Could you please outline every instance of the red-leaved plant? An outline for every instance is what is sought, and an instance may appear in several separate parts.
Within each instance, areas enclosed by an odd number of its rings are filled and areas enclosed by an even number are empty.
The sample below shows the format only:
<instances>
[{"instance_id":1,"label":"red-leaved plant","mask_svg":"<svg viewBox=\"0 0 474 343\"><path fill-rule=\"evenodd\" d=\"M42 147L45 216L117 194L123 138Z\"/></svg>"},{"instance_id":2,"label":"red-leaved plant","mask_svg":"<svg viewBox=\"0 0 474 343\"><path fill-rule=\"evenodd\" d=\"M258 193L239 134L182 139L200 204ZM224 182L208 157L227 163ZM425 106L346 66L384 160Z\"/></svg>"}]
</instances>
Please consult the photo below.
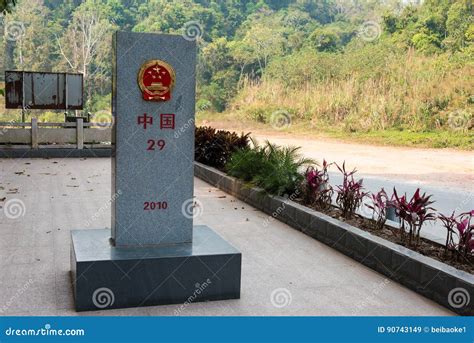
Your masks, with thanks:
<instances>
[{"instance_id":1,"label":"red-leaved plant","mask_svg":"<svg viewBox=\"0 0 474 343\"><path fill-rule=\"evenodd\" d=\"M391 206L391 202L388 197L388 196L383 188L377 193L372 193L371 196L372 204L366 204L366 206L374 211L372 216L374 223L375 228L381 230L384 226L387 219L386 215L387 213L387 207Z\"/></svg>"},{"instance_id":2,"label":"red-leaved plant","mask_svg":"<svg viewBox=\"0 0 474 343\"><path fill-rule=\"evenodd\" d=\"M305 173L304 184L304 199L305 203L309 205L314 206L319 209L326 209L330 207L333 193L333 189L329 183L328 169L331 164L324 160L323 161L322 167L320 170L312 166L308 167Z\"/></svg>"},{"instance_id":3,"label":"red-leaved plant","mask_svg":"<svg viewBox=\"0 0 474 343\"><path fill-rule=\"evenodd\" d=\"M396 210L396 214L400 217L402 226L400 232L402 241L406 241L406 235L408 235L408 245L410 246L414 245L416 247L419 242L420 232L424 222L437 219L433 209L430 205L435 202L430 200L431 195L427 196L425 192L421 196L419 187L408 202L406 194L400 197L398 195L394 187L393 204Z\"/></svg>"},{"instance_id":4,"label":"red-leaved plant","mask_svg":"<svg viewBox=\"0 0 474 343\"><path fill-rule=\"evenodd\" d=\"M474 210L470 210L472 211L461 214L461 221L457 227L458 232L459 236L458 250L463 256L467 257L468 255L473 253L474 249L474 226L471 222L474 216Z\"/></svg>"},{"instance_id":5,"label":"red-leaved plant","mask_svg":"<svg viewBox=\"0 0 474 343\"><path fill-rule=\"evenodd\" d=\"M448 251L454 251L456 247L455 238L454 240L454 235L456 235L457 226L459 222L456 215L454 210L451 215L449 217L444 215L445 214L440 214L438 215L438 219L440 219L447 231L445 245L445 253L446 255Z\"/></svg>"},{"instance_id":6,"label":"red-leaved plant","mask_svg":"<svg viewBox=\"0 0 474 343\"><path fill-rule=\"evenodd\" d=\"M453 252L457 257L461 256L466 258L474 252L474 224L470 224L474 215L474 209L469 212L463 213L456 217L454 210L450 217L441 214L437 217L442 221L444 227L447 229L447 234L445 248L446 253L449 251ZM454 236L458 237L457 243Z\"/></svg>"},{"instance_id":7,"label":"red-leaved plant","mask_svg":"<svg viewBox=\"0 0 474 343\"><path fill-rule=\"evenodd\" d=\"M356 169L354 169L350 172L347 172L345 168L345 161L342 166L336 165L343 175L343 184L337 186L337 195L336 202L341 210L343 217L347 219L353 216L356 210L362 204L363 198L369 193L363 191L363 180L361 179L357 181L354 180L354 174L356 173Z\"/></svg>"}]
</instances>

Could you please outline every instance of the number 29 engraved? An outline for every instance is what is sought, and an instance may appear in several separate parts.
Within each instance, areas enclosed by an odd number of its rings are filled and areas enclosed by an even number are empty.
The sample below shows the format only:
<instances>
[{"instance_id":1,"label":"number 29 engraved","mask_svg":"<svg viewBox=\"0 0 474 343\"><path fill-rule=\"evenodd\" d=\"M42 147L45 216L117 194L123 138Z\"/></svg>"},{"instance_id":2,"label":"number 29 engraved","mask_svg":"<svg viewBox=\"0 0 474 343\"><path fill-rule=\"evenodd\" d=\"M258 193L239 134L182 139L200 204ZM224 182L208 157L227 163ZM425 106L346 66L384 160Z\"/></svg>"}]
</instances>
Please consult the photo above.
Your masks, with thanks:
<instances>
[{"instance_id":1,"label":"number 29 engraved","mask_svg":"<svg viewBox=\"0 0 474 343\"><path fill-rule=\"evenodd\" d=\"M152 151L159 150L159 151L163 150L166 144L165 140L161 139L158 140L150 139L147 142L147 151Z\"/></svg>"}]
</instances>

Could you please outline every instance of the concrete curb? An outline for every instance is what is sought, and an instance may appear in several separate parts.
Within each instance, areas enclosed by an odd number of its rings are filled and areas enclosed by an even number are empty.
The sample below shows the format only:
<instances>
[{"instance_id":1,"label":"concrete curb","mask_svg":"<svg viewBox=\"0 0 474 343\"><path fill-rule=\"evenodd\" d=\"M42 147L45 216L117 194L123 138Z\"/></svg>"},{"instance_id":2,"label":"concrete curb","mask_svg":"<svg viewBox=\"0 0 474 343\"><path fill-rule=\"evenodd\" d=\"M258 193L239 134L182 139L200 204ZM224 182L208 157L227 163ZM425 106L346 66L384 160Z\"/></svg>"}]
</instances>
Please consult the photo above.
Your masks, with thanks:
<instances>
[{"instance_id":1,"label":"concrete curb","mask_svg":"<svg viewBox=\"0 0 474 343\"><path fill-rule=\"evenodd\" d=\"M265 194L262 190L249 187L242 182L214 168L195 162L194 172L195 176L251 205L269 215L264 225L269 225L273 220L277 219L315 239L320 241L374 270L455 312L461 315L474 315L474 299L469 299L474 293L474 275L465 272L369 233L343 222L284 198Z\"/></svg>"},{"instance_id":2,"label":"concrete curb","mask_svg":"<svg viewBox=\"0 0 474 343\"><path fill-rule=\"evenodd\" d=\"M0 158L78 158L89 157L87 158L100 157L112 157L112 148L86 148L82 149L70 148L41 148L37 149L27 148L0 148Z\"/></svg>"}]
</instances>

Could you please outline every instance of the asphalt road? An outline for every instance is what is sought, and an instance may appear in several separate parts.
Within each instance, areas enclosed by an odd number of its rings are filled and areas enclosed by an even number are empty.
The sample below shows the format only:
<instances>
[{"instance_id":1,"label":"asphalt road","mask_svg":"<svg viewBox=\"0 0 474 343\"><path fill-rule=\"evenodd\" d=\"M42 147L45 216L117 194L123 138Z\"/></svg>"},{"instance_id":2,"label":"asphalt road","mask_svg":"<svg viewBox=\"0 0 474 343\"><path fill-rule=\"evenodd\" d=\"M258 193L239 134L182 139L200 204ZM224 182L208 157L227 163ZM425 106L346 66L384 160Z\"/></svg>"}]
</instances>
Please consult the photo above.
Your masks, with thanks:
<instances>
[{"instance_id":1,"label":"asphalt road","mask_svg":"<svg viewBox=\"0 0 474 343\"><path fill-rule=\"evenodd\" d=\"M458 213L466 212L474 209L474 191L471 186L464 189L459 189L437 186L408 180L405 182L394 179L381 177L377 177L359 174L357 178L362 178L364 186L367 190L373 193L377 192L383 187L389 196L393 193L393 188L395 187L399 195L406 193L410 198L419 187L421 191L432 195L432 199L436 202L432 206L439 212L448 215L454 210ZM434 222L429 222L424 225L421 232L422 236L438 241L443 242L446 236L446 231L442 226L440 221ZM330 172L330 179L333 186L342 183L342 175L338 172ZM371 216L370 209L363 207L361 212L365 216Z\"/></svg>"}]
</instances>

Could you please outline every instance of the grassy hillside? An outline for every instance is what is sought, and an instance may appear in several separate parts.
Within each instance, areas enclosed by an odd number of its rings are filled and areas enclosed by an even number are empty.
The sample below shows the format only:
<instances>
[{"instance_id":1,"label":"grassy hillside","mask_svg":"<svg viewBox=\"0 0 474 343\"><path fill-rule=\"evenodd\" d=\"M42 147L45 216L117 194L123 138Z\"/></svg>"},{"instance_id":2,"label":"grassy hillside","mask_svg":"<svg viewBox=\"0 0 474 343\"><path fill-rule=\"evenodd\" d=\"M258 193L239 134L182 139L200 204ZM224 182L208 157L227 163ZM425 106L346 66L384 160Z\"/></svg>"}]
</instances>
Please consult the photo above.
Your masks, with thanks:
<instances>
[{"instance_id":1,"label":"grassy hillside","mask_svg":"<svg viewBox=\"0 0 474 343\"><path fill-rule=\"evenodd\" d=\"M111 68L111 36L114 30L172 33L197 42L198 62L196 72L198 117L245 123L250 128L256 125L267 129L373 140L391 144L418 144L472 149L474 101L474 25L472 0L426 0L422 1L394 0L179 0L86 0L70 1L48 0L20 0L1 22L7 39L0 40L0 48L5 55L0 64L5 69L84 72L85 111L102 116L110 110ZM41 114L40 120L61 120L63 113ZM18 111L7 111L0 120L19 118ZM32 112L36 117L42 112Z\"/></svg>"}]
</instances>

